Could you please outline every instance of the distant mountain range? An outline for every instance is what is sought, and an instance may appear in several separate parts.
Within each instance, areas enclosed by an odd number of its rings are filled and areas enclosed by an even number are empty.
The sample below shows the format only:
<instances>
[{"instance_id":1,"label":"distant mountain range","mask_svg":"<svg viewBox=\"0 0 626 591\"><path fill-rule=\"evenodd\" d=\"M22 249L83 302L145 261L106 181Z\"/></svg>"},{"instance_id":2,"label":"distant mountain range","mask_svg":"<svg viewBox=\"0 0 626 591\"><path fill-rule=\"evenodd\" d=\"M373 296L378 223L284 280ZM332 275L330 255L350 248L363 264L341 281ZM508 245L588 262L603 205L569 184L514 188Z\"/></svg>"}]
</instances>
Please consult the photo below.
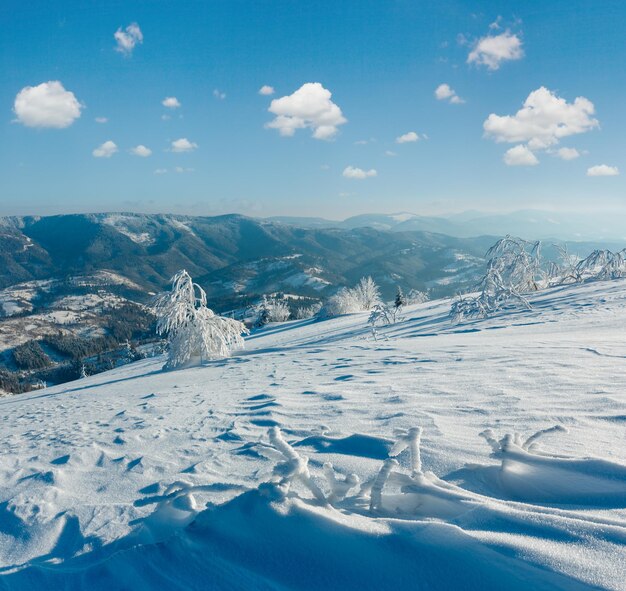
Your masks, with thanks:
<instances>
[{"instance_id":1,"label":"distant mountain range","mask_svg":"<svg viewBox=\"0 0 626 591\"><path fill-rule=\"evenodd\" d=\"M267 219L295 226L310 228L337 228L352 229L362 227L370 227L380 230L397 232L420 231L444 234L457 237L473 237L485 235L500 236L509 234L531 239L598 242L603 241L618 241L626 242L626 214L614 213L561 213L536 210L523 210L510 213L497 213L491 214L475 211L471 211L443 216L422 216L405 212L394 214L365 214L351 217L341 221L334 221L320 218L276 217Z\"/></svg>"},{"instance_id":2,"label":"distant mountain range","mask_svg":"<svg viewBox=\"0 0 626 591\"><path fill-rule=\"evenodd\" d=\"M86 275L105 270L121 275L147 291L158 291L166 287L170 276L184 267L207 291L211 298L220 300L241 294L259 294L279 291L321 298L331 293L339 286L354 284L362 275L372 275L381 285L386 296L392 297L398 283L405 289L432 289L437 293L450 293L472 282L483 265L482 256L494 237L460 238L418 230L386 229L383 224L348 227L308 227L235 215L204 217L115 213L4 218L0 218L0 289L26 281Z\"/></svg>"}]
</instances>

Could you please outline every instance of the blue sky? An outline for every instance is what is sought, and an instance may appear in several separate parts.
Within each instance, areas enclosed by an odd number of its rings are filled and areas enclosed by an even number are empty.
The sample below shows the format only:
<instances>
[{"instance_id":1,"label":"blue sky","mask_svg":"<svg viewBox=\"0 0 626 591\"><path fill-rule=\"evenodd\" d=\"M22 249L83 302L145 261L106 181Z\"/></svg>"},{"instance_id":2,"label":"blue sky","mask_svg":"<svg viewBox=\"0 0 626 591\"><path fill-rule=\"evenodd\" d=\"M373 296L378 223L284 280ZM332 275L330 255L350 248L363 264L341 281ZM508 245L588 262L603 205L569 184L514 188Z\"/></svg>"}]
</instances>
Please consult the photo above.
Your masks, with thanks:
<instances>
[{"instance_id":1,"label":"blue sky","mask_svg":"<svg viewBox=\"0 0 626 591\"><path fill-rule=\"evenodd\" d=\"M0 109L0 215L12 215L114 210L206 214L237 212L253 215L305 215L341 218L358 213L407 211L428 214L471 209L510 210L532 207L566 210L626 210L625 112L626 4L618 0L550 2L374 1L136 1L66 2L3 2L0 7ZM165 97L175 97L181 107L164 107ZM273 87L272 95L258 93L264 85Z\"/></svg>"}]
</instances>

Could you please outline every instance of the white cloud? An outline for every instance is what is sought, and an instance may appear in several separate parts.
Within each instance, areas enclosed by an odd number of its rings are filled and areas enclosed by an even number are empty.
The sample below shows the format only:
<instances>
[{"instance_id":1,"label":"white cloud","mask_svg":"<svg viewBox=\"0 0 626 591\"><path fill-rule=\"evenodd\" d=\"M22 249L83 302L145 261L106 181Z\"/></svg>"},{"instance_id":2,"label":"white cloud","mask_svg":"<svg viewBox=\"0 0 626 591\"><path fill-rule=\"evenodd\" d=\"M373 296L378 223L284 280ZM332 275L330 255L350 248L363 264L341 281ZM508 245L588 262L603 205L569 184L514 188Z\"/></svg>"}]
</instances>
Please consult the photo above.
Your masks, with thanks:
<instances>
[{"instance_id":1,"label":"white cloud","mask_svg":"<svg viewBox=\"0 0 626 591\"><path fill-rule=\"evenodd\" d=\"M108 118L104 117L96 117L94 121L100 124L104 124L108 122Z\"/></svg>"},{"instance_id":2,"label":"white cloud","mask_svg":"<svg viewBox=\"0 0 626 591\"><path fill-rule=\"evenodd\" d=\"M479 39L474 46L467 59L467 63L472 64L483 65L492 70L497 70L503 61L517 60L522 58L524 54L521 39L516 35L507 30L503 34L492 36L488 35Z\"/></svg>"},{"instance_id":3,"label":"white cloud","mask_svg":"<svg viewBox=\"0 0 626 591\"><path fill-rule=\"evenodd\" d=\"M491 113L483 124L485 135L492 138L497 142L506 142L511 143L528 142L530 149L544 149L559 142L561 138L576 134L584 133L598 126L599 122L592 117L595 111L593 103L584 97L577 97L573 103L569 103L543 86L529 94L522 108L514 115L501 116Z\"/></svg>"},{"instance_id":4,"label":"white cloud","mask_svg":"<svg viewBox=\"0 0 626 591\"><path fill-rule=\"evenodd\" d=\"M359 180L377 176L377 172L375 169L365 170L355 167L351 166L347 166L344 170L342 174L345 178L353 179L357 179Z\"/></svg>"},{"instance_id":5,"label":"white cloud","mask_svg":"<svg viewBox=\"0 0 626 591\"><path fill-rule=\"evenodd\" d=\"M396 143L400 144L407 143L416 142L420 139L418 134L414 131L410 131L396 138Z\"/></svg>"},{"instance_id":6,"label":"white cloud","mask_svg":"<svg viewBox=\"0 0 626 591\"><path fill-rule=\"evenodd\" d=\"M176 97L167 97L162 101L162 105L168 108L173 109L179 108L181 107L181 103L179 101Z\"/></svg>"},{"instance_id":7,"label":"white cloud","mask_svg":"<svg viewBox=\"0 0 626 591\"><path fill-rule=\"evenodd\" d=\"M186 138L180 138L180 139L172 141L170 151L179 153L184 152L190 152L196 149L199 146L195 143L190 141Z\"/></svg>"},{"instance_id":8,"label":"white cloud","mask_svg":"<svg viewBox=\"0 0 626 591\"><path fill-rule=\"evenodd\" d=\"M165 174L168 172L166 168L158 168L154 170L154 174L160 175Z\"/></svg>"},{"instance_id":9,"label":"white cloud","mask_svg":"<svg viewBox=\"0 0 626 591\"><path fill-rule=\"evenodd\" d=\"M128 56L131 55L136 45L143 43L143 34L137 23L132 23L123 30L120 28L113 34L116 41L116 45L115 50Z\"/></svg>"},{"instance_id":10,"label":"white cloud","mask_svg":"<svg viewBox=\"0 0 626 591\"><path fill-rule=\"evenodd\" d=\"M609 166L604 164L593 166L587 169L587 176L593 177L602 176L619 176L619 169L613 166Z\"/></svg>"},{"instance_id":11,"label":"white cloud","mask_svg":"<svg viewBox=\"0 0 626 591\"><path fill-rule=\"evenodd\" d=\"M266 96L273 95L275 92L275 88L269 85L264 85L259 89L258 93L261 95Z\"/></svg>"},{"instance_id":12,"label":"white cloud","mask_svg":"<svg viewBox=\"0 0 626 591\"><path fill-rule=\"evenodd\" d=\"M396 152L394 152L390 150L386 150L385 153L386 156L391 157L395 157L397 155Z\"/></svg>"},{"instance_id":13,"label":"white cloud","mask_svg":"<svg viewBox=\"0 0 626 591\"><path fill-rule=\"evenodd\" d=\"M112 140L108 140L95 149L94 149L92 153L94 157L99 158L109 158L119 150L117 146Z\"/></svg>"},{"instance_id":14,"label":"white cloud","mask_svg":"<svg viewBox=\"0 0 626 591\"><path fill-rule=\"evenodd\" d=\"M580 156L580 152L574 148L570 148L565 147L558 149L557 156L563 160L572 160L576 159Z\"/></svg>"},{"instance_id":15,"label":"white cloud","mask_svg":"<svg viewBox=\"0 0 626 591\"><path fill-rule=\"evenodd\" d=\"M27 86L21 89L14 99L14 112L19 122L29 127L44 128L55 128L59 129L69 127L81 114L81 105L71 91L66 90L59 81L48 81L33 87Z\"/></svg>"},{"instance_id":16,"label":"white cloud","mask_svg":"<svg viewBox=\"0 0 626 591\"><path fill-rule=\"evenodd\" d=\"M137 156L144 157L148 157L152 154L152 150L143 145L138 145L138 146L131 148L130 153Z\"/></svg>"},{"instance_id":17,"label":"white cloud","mask_svg":"<svg viewBox=\"0 0 626 591\"><path fill-rule=\"evenodd\" d=\"M313 130L312 136L316 139L327 140L332 139L338 131L338 126L346 123L347 121L338 105L331 101L332 93L317 82L315 83L305 83L297 90L293 94L272 100L268 110L276 116L274 120L266 124L266 128L277 129L282 136L293 136L297 129L309 128Z\"/></svg>"},{"instance_id":18,"label":"white cloud","mask_svg":"<svg viewBox=\"0 0 626 591\"><path fill-rule=\"evenodd\" d=\"M465 102L448 84L443 83L436 88L434 93L437 100L446 100L452 104L462 104Z\"/></svg>"},{"instance_id":19,"label":"white cloud","mask_svg":"<svg viewBox=\"0 0 626 591\"><path fill-rule=\"evenodd\" d=\"M186 168L178 166L174 168L174 171L177 173L187 173L192 172L196 169L190 168Z\"/></svg>"},{"instance_id":20,"label":"white cloud","mask_svg":"<svg viewBox=\"0 0 626 591\"><path fill-rule=\"evenodd\" d=\"M504 155L503 161L509 166L534 166L540 163L539 161L533 152L525 145L518 145L509 149Z\"/></svg>"},{"instance_id":21,"label":"white cloud","mask_svg":"<svg viewBox=\"0 0 626 591\"><path fill-rule=\"evenodd\" d=\"M451 98L455 93L448 84L443 83L438 86L435 91L435 95L438 100L445 100Z\"/></svg>"},{"instance_id":22,"label":"white cloud","mask_svg":"<svg viewBox=\"0 0 626 591\"><path fill-rule=\"evenodd\" d=\"M220 100L224 100L226 97L226 93L221 91L218 89L214 89L213 91L213 95L216 99Z\"/></svg>"}]
</instances>

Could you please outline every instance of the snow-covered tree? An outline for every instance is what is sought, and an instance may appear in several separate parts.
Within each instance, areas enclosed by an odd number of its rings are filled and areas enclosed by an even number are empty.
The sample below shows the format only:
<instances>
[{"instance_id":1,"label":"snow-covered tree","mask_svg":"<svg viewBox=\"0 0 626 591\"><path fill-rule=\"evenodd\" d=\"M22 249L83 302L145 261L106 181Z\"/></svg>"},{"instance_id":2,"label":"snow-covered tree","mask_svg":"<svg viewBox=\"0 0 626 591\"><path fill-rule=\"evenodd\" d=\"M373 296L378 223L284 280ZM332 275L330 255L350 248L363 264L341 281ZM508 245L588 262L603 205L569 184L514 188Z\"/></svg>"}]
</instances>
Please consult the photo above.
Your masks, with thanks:
<instances>
[{"instance_id":1,"label":"snow-covered tree","mask_svg":"<svg viewBox=\"0 0 626 591\"><path fill-rule=\"evenodd\" d=\"M499 276L503 284L517 292L521 293L539 290L544 276L541 266L541 242L531 242L508 235L498 241L486 252L488 276L491 271L495 275Z\"/></svg>"},{"instance_id":2,"label":"snow-covered tree","mask_svg":"<svg viewBox=\"0 0 626 591\"><path fill-rule=\"evenodd\" d=\"M522 293L538 290L545 280L541 265L541 242L531 243L519 238L506 236L491 247L487 252L487 271L479 283L479 294L475 296L461 296L453 302L450 312L450 319L456 323L468 319L485 317L494 314L508 306L519 305L531 309L530 304Z\"/></svg>"},{"instance_id":3,"label":"snow-covered tree","mask_svg":"<svg viewBox=\"0 0 626 591\"><path fill-rule=\"evenodd\" d=\"M361 309L366 311L370 310L381 301L380 293L380 289L371 276L367 276L362 278L354 289L354 294L361 307Z\"/></svg>"},{"instance_id":4,"label":"snow-covered tree","mask_svg":"<svg viewBox=\"0 0 626 591\"><path fill-rule=\"evenodd\" d=\"M377 285L371 277L363 277L354 288L349 288L343 287L335 294L328 299L326 303L320 311L320 316L330 317L334 316L371 310L377 304L381 302L380 295L380 291Z\"/></svg>"},{"instance_id":5,"label":"snow-covered tree","mask_svg":"<svg viewBox=\"0 0 626 591\"><path fill-rule=\"evenodd\" d=\"M608 250L595 250L583 260L579 261L575 268L582 281L597 279L604 280L620 278L626 276L626 249L622 249L621 251L615 252Z\"/></svg>"},{"instance_id":6,"label":"snow-covered tree","mask_svg":"<svg viewBox=\"0 0 626 591\"><path fill-rule=\"evenodd\" d=\"M157 334L166 335L168 340L168 360L164 369L174 369L197 362L229 356L233 349L242 348L244 344L242 335L248 332L243 323L233 319L217 316L207 305L206 292L197 284L193 282L191 276L184 270L180 270L171 280L172 286L171 291L160 294L155 300L154 311L157 318Z\"/></svg>"}]
</instances>

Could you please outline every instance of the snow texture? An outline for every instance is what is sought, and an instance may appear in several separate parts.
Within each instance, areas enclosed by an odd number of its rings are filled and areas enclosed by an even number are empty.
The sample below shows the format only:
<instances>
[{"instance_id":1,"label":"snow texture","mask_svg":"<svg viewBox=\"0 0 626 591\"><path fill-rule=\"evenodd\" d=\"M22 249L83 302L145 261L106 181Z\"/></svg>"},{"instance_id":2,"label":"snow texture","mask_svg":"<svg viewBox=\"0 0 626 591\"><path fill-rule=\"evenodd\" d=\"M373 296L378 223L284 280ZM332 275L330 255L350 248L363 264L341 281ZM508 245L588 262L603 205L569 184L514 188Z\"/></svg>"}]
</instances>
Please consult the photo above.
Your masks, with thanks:
<instances>
[{"instance_id":1,"label":"snow texture","mask_svg":"<svg viewBox=\"0 0 626 591\"><path fill-rule=\"evenodd\" d=\"M450 299L405 307L400 321L378 328L385 340L373 340L365 312L327 320L309 319L265 326L246 339L246 351L176 372L163 372L164 358L147 359L70 383L22 395L0 398L0 590L83 589L375 590L388 589L565 590L626 590L626 341L626 279L554 287L528 296L531 307L507 309L491 317L450 323Z\"/></svg>"}]
</instances>

